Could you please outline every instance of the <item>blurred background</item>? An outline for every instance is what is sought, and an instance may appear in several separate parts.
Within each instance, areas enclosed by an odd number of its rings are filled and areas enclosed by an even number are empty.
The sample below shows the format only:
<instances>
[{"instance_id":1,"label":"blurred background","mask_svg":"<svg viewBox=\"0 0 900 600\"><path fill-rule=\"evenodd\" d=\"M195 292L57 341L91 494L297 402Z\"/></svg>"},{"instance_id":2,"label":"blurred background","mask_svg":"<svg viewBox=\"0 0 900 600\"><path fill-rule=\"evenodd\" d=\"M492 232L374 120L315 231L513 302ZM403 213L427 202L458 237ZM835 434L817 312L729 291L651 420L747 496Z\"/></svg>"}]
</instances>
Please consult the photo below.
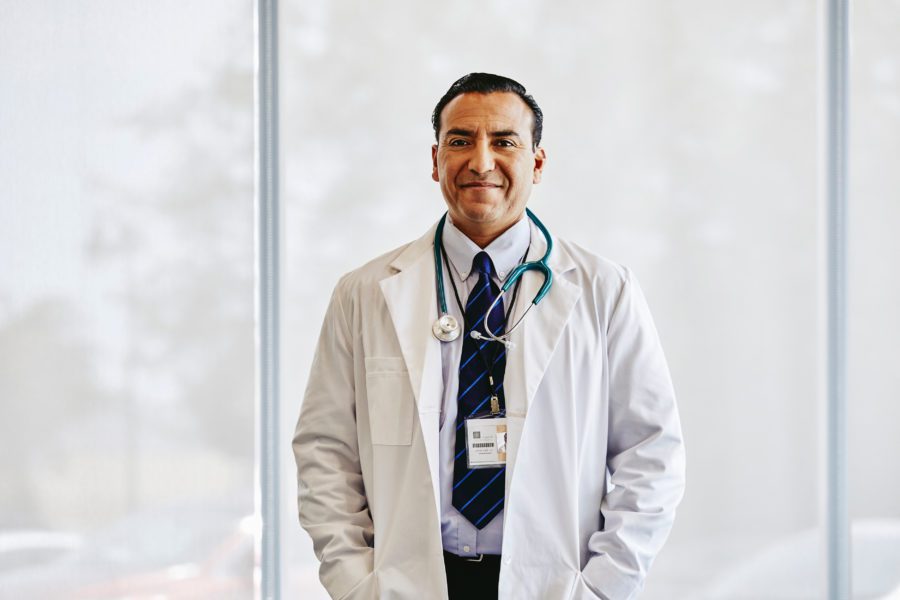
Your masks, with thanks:
<instances>
[{"instance_id":1,"label":"blurred background","mask_svg":"<svg viewBox=\"0 0 900 600\"><path fill-rule=\"evenodd\" d=\"M326 302L339 275L423 233L445 209L438 185L430 180L431 110L451 82L471 71L497 72L521 81L545 110L544 141L550 159L530 205L553 232L633 269L642 282L666 351L678 395L688 455L688 488L669 542L656 561L642 599L811 599L824 597L824 218L820 192L820 6L813 0L634 3L484 0L477 3L305 1L279 2L283 234L281 391L282 592L287 598L324 599L310 540L297 524L294 461L289 445ZM0 0L0 439L0 598L251 598L255 587L254 432L254 4L251 0L23 2ZM849 377L850 486L854 598L900 598L900 309L900 36L900 0L854 3L851 26Z\"/></svg>"}]
</instances>

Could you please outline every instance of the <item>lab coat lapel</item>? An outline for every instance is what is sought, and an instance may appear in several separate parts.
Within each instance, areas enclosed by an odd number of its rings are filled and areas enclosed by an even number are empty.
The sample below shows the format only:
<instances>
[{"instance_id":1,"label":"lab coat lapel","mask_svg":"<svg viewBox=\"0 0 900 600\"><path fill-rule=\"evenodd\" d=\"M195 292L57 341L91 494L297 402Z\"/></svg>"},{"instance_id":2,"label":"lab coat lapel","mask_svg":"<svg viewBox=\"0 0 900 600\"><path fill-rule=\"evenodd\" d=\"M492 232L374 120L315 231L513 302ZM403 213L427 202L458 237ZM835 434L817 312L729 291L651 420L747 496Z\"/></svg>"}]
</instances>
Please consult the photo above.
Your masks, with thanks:
<instances>
[{"instance_id":1,"label":"lab coat lapel","mask_svg":"<svg viewBox=\"0 0 900 600\"><path fill-rule=\"evenodd\" d=\"M408 373L417 406L422 434L434 492L435 509L440 515L440 500L438 462L439 458L439 430L436 424L441 406L442 387L440 342L432 336L431 327L437 316L434 263L432 259L434 226L423 237L411 243L390 265L399 272L382 280L380 284L396 333Z\"/></svg>"},{"instance_id":2,"label":"lab coat lapel","mask_svg":"<svg viewBox=\"0 0 900 600\"><path fill-rule=\"evenodd\" d=\"M576 267L566 249L556 244L547 262L553 274L553 282L550 290L538 305L534 305L510 338L516 346L507 353L507 369L504 379L507 413L512 417L519 416L524 417L535 400L537 390L568 321L581 294L580 288L566 279L565 274ZM516 320L531 303L545 280L539 271L529 271L523 275L516 315ZM522 429L511 423L507 460L507 490L513 473ZM536 260L542 256L547 248L543 233L531 222L531 249L528 260Z\"/></svg>"}]
</instances>

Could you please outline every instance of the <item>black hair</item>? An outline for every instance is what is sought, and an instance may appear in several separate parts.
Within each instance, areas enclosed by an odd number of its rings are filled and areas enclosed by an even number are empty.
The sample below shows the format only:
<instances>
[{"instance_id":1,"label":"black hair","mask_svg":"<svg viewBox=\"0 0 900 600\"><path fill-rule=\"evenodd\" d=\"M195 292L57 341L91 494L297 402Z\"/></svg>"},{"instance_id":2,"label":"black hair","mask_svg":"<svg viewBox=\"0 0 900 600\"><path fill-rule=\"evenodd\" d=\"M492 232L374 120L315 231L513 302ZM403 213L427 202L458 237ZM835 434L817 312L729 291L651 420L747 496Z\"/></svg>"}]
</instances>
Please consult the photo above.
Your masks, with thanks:
<instances>
[{"instance_id":1,"label":"black hair","mask_svg":"<svg viewBox=\"0 0 900 600\"><path fill-rule=\"evenodd\" d=\"M439 140L439 133L441 125L441 112L448 103L459 95L466 93L475 93L486 94L498 92L516 93L533 112L532 140L534 149L539 146L542 133L543 114L537 103L531 95L527 94L524 86L512 79L503 76L485 73L471 73L462 77L452 84L448 90L438 102L432 114L432 123L436 140Z\"/></svg>"}]
</instances>

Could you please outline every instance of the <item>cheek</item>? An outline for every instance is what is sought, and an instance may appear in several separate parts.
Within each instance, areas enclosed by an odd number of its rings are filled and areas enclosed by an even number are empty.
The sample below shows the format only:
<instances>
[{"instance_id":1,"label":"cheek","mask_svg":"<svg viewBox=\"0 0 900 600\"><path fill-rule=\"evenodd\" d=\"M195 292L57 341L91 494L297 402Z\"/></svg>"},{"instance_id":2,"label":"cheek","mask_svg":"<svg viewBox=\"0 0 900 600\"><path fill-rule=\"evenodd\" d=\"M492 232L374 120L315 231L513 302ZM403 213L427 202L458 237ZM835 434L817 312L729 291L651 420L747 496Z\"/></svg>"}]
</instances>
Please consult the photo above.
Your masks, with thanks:
<instances>
[{"instance_id":1,"label":"cheek","mask_svg":"<svg viewBox=\"0 0 900 600\"><path fill-rule=\"evenodd\" d=\"M520 188L528 185L531 183L533 175L533 171L528 164L523 163L516 166L513 179L513 183L515 187Z\"/></svg>"},{"instance_id":2,"label":"cheek","mask_svg":"<svg viewBox=\"0 0 900 600\"><path fill-rule=\"evenodd\" d=\"M445 160L445 161L439 164L439 168L441 176L445 179L452 182L452 181L456 176L457 171L454 162L449 160Z\"/></svg>"}]
</instances>

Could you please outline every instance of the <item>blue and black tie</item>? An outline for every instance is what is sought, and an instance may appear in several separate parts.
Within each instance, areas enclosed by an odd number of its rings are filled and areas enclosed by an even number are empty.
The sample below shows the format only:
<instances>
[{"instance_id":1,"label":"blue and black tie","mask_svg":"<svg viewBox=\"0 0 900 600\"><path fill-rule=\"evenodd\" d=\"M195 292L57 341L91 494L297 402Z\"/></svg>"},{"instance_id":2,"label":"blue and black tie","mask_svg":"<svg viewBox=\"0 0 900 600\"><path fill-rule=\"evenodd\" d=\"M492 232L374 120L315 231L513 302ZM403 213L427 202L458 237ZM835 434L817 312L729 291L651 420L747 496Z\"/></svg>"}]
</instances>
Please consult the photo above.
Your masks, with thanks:
<instances>
[{"instance_id":1,"label":"blue and black tie","mask_svg":"<svg viewBox=\"0 0 900 600\"><path fill-rule=\"evenodd\" d=\"M474 329L485 335L484 317L488 309L500 293L497 285L492 281L493 267L489 255L483 251L474 256L473 269L479 273L479 281L470 294L465 309L465 333L459 371L458 412L456 422L456 447L452 501L453 506L479 530L489 523L503 508L505 481L505 467L472 469L467 469L465 419L471 416L490 413L491 386L487 377L492 376L495 391L499 399L501 411L505 405L503 391L503 379L505 368L505 348L497 342L473 339L469 333ZM495 307L488 318L488 325L495 336L503 332L505 319L502 300Z\"/></svg>"}]
</instances>

